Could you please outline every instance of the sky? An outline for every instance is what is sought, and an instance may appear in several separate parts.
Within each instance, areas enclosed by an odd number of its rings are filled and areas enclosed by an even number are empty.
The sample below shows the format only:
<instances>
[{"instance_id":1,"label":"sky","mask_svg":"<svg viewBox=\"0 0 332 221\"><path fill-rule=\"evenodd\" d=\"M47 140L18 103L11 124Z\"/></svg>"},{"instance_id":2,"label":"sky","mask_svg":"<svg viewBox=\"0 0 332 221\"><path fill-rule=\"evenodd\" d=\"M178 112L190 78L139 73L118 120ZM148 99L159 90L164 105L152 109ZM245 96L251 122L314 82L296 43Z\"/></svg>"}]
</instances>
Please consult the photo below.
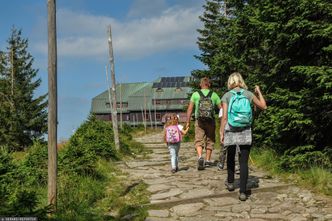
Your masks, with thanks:
<instances>
[{"instance_id":1,"label":"sky","mask_svg":"<svg viewBox=\"0 0 332 221\"><path fill-rule=\"evenodd\" d=\"M206 0L56 0L57 30L57 40L58 116L58 141L68 139L74 132L87 118L90 112L92 98L98 95L107 89L105 66L109 64L108 29L110 24L112 28L112 33L115 74L117 83L143 82L151 82L162 76L189 76L192 70L199 69L204 69L204 65L193 56L201 54L197 45L198 29L203 26L198 17L203 14L203 6ZM38 76L42 81L41 85L35 92L35 97L48 93L48 78L47 67L48 63L47 50L47 0L2 0L0 12L0 50L6 50L7 42L13 26L22 30L22 37L28 39L29 43L28 51L34 58L33 68L38 69Z\"/></svg>"}]
</instances>

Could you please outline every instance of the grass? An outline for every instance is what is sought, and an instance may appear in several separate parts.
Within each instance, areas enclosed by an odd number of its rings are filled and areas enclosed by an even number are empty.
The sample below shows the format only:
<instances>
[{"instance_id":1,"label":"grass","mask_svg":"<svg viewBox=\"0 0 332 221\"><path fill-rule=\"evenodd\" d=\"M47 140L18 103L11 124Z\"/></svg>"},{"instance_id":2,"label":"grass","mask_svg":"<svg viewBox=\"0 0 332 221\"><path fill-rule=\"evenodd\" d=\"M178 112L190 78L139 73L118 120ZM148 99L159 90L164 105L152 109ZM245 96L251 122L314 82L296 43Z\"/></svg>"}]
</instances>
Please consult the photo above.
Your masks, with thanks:
<instances>
[{"instance_id":1,"label":"grass","mask_svg":"<svg viewBox=\"0 0 332 221\"><path fill-rule=\"evenodd\" d=\"M120 220L125 216L129 217L130 215L130 220L144 220L147 215L147 209L140 206L149 202L149 194L147 190L147 186L142 182L134 182L129 179L128 178L127 174L123 174L120 170L116 169L115 165L108 162L100 161L99 168L103 174L107 174L108 178L108 184L105 189L105 196L96 203L96 208L98 208L99 212L105 214L108 220ZM112 170L109 169L111 166Z\"/></svg>"},{"instance_id":2,"label":"grass","mask_svg":"<svg viewBox=\"0 0 332 221\"><path fill-rule=\"evenodd\" d=\"M59 176L58 210L53 219L62 221L71 220L121 220L125 216L130 216L130 219L135 221L144 220L147 215L147 209L140 206L147 203L149 195L146 189L146 185L143 183L131 183L126 175L121 173L114 163L100 159L97 164L97 173L100 175L95 177L63 174Z\"/></svg>"},{"instance_id":3,"label":"grass","mask_svg":"<svg viewBox=\"0 0 332 221\"><path fill-rule=\"evenodd\" d=\"M312 189L316 192L326 194L324 195L332 196L332 173L329 172L321 168L317 167L314 167L310 169L305 171L299 171L298 173L299 177L297 180L299 184L308 188Z\"/></svg>"},{"instance_id":4,"label":"grass","mask_svg":"<svg viewBox=\"0 0 332 221\"><path fill-rule=\"evenodd\" d=\"M277 176L286 182L291 182L295 183L299 186L309 189L316 193L322 194L328 196L332 197L332 173L324 169L317 166L311 168L306 170L298 170L293 172L289 172L285 171L280 168L278 163L279 159L278 155L272 150L268 149L253 149L251 152L251 156L253 160L255 166L259 167L270 173L273 176Z\"/></svg>"}]
</instances>

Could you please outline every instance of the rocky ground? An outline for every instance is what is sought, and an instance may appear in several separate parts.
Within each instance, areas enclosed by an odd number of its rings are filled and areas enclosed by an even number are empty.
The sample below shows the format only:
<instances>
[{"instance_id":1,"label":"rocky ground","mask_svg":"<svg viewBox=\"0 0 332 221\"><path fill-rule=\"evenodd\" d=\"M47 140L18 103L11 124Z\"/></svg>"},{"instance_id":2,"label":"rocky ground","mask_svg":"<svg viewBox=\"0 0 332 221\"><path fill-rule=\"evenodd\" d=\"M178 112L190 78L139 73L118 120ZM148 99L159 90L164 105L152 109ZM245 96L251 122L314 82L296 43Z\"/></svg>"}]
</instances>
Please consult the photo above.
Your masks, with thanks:
<instances>
[{"instance_id":1,"label":"rocky ground","mask_svg":"<svg viewBox=\"0 0 332 221\"><path fill-rule=\"evenodd\" d=\"M202 220L206 221L227 220L290 220L294 221L317 220L332 220L332 200L328 198L316 195L307 190L303 189L291 184L287 184L280 181L255 168L251 164L250 168L248 185L251 190L251 194L247 201L242 202L238 198L238 188L233 192L229 192L226 188L224 184L226 177L226 170L218 170L217 166L212 166L201 171L197 171L197 158L193 143L182 143L179 155L180 155L179 171L173 175L170 171L170 158L168 150L162 140L162 134L152 134L135 139L153 151L147 159L138 159L134 161L127 162L121 166L124 171L127 172L132 179L138 181L142 180L149 185L148 189L151 193L149 208L149 215L145 221L169 221L173 220L188 221L197 221ZM217 162L219 153L214 152L212 158ZM239 178L237 175L236 179L237 183Z\"/></svg>"}]
</instances>

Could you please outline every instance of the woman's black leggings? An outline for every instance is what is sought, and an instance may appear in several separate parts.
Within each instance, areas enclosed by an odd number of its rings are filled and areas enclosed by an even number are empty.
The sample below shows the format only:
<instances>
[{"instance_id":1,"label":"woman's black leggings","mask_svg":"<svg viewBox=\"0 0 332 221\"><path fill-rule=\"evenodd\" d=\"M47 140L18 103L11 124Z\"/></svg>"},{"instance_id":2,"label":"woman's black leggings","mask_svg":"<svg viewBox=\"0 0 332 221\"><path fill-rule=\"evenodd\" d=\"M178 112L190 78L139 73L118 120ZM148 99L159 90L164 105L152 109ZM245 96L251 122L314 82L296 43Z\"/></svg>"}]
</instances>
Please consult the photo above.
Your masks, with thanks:
<instances>
[{"instance_id":1,"label":"woman's black leggings","mask_svg":"<svg viewBox=\"0 0 332 221\"><path fill-rule=\"evenodd\" d=\"M248 162L250 151L251 146L249 145L240 145L240 152L241 152L239 157L240 165L240 193L244 193L246 192L246 188L248 177ZM228 146L227 149L227 169L228 175L227 179L228 183L234 183L235 169L235 161L236 147L235 145L233 146Z\"/></svg>"}]
</instances>

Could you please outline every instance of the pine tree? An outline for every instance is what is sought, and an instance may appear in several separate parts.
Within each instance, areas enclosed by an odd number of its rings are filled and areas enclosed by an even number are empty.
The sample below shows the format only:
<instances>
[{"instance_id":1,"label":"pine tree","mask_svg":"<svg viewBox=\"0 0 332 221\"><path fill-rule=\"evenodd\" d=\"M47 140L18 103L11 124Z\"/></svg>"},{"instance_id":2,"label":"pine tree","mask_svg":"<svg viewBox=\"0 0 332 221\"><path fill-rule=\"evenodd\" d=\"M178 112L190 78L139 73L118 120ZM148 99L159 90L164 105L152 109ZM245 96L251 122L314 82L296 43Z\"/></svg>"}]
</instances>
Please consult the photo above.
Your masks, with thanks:
<instances>
[{"instance_id":1,"label":"pine tree","mask_svg":"<svg viewBox=\"0 0 332 221\"><path fill-rule=\"evenodd\" d=\"M258 51L262 60L251 78L259 79L268 91L269 105L270 103L269 113L258 121L256 131L261 137L258 141L276 147L280 152L297 148L303 153L307 151L320 151L330 148L332 138L327 134L331 129L331 120L325 113L332 109L331 85L332 81L331 70L331 55L332 31L330 22L332 17L332 4L325 0L300 0L278 1L266 0L257 2L251 6L254 13L248 17L248 21L255 21L253 29L260 38Z\"/></svg>"},{"instance_id":2,"label":"pine tree","mask_svg":"<svg viewBox=\"0 0 332 221\"><path fill-rule=\"evenodd\" d=\"M193 70L192 75L197 82L199 78L206 76L212 79L212 88L217 91L218 91L221 96L227 89L226 84L229 74L236 71L241 71L245 76L247 72L247 68L243 59L245 56L243 53L243 45L242 43L246 33L239 30L238 19L239 13L244 7L247 1L215 0L208 0L204 6L205 12L200 18L204 25L203 29L198 29L200 36L197 43L198 43L199 49L203 52L198 56L194 56L207 66L207 69L203 70Z\"/></svg>"},{"instance_id":3,"label":"pine tree","mask_svg":"<svg viewBox=\"0 0 332 221\"><path fill-rule=\"evenodd\" d=\"M192 73L195 82L194 87L198 87L198 83L200 78L205 77L210 77L212 84L212 88L216 89L220 89L221 86L225 81L220 74L221 74L219 66L214 65L216 62L216 55L218 54L220 41L223 36L221 26L225 25L225 20L223 12L223 1L219 0L208 0L203 7L205 10L203 15L199 17L203 24L203 28L197 30L200 35L197 42L198 46L201 51L201 54L194 57L201 61L208 69L200 70L194 70Z\"/></svg>"},{"instance_id":4,"label":"pine tree","mask_svg":"<svg viewBox=\"0 0 332 221\"><path fill-rule=\"evenodd\" d=\"M212 9L206 6L206 11L202 17L210 18L209 23L216 24L218 20L224 22L212 27L220 30L209 30L207 24L203 19L205 30L204 34L219 37L214 43L210 42L212 38L200 38L200 49L204 52L200 57L202 62L208 66L207 72L212 79L222 76L227 81L228 75L235 71L239 71L244 77L250 89L256 84L260 85L268 102L268 110L257 118L254 123L254 132L256 145L270 147L282 154L289 155L303 162L302 166L307 166L323 153L327 153L332 144L332 139L329 134L332 129L332 121L331 117L332 109L332 30L331 26L332 14L332 4L327 0L286 0L282 1L266 0L255 0L251 1L239 0L226 0L228 15L224 20L217 16L207 16ZM204 72L195 71L191 73L195 77ZM288 158L285 162L289 165L292 158ZM223 84L219 84L223 91Z\"/></svg>"},{"instance_id":5,"label":"pine tree","mask_svg":"<svg viewBox=\"0 0 332 221\"><path fill-rule=\"evenodd\" d=\"M34 59L31 54L27 51L28 47L28 40L21 37L21 31L13 27L8 42L7 51L1 53L1 73L0 71L1 87L0 92L3 97L0 102L5 105L2 111L5 115L1 117L0 134L0 145L4 145L12 149L18 150L29 146L33 140L41 138L47 127L47 117L46 108L47 102L45 101L46 95L40 96L36 98L34 96L34 92L40 85L41 81L40 79L36 79L38 71L32 67Z\"/></svg>"}]
</instances>

